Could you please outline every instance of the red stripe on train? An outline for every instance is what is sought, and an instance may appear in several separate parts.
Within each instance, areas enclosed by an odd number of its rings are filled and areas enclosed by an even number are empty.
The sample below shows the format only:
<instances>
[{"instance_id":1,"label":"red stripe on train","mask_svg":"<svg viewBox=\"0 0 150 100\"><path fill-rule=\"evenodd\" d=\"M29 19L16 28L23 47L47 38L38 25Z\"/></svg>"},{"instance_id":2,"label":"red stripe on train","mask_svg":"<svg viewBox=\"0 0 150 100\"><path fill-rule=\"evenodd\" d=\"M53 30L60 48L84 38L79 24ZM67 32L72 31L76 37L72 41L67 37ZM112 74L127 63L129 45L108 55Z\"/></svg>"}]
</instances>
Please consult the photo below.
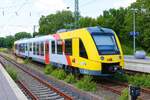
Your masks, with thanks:
<instances>
[{"instance_id":1,"label":"red stripe on train","mask_svg":"<svg viewBox=\"0 0 150 100\"><path fill-rule=\"evenodd\" d=\"M59 34L54 34L53 36L56 40L60 39L60 38Z\"/></svg>"},{"instance_id":2,"label":"red stripe on train","mask_svg":"<svg viewBox=\"0 0 150 100\"><path fill-rule=\"evenodd\" d=\"M70 57L66 55L66 60L67 58L68 65L71 65L71 61Z\"/></svg>"}]
</instances>

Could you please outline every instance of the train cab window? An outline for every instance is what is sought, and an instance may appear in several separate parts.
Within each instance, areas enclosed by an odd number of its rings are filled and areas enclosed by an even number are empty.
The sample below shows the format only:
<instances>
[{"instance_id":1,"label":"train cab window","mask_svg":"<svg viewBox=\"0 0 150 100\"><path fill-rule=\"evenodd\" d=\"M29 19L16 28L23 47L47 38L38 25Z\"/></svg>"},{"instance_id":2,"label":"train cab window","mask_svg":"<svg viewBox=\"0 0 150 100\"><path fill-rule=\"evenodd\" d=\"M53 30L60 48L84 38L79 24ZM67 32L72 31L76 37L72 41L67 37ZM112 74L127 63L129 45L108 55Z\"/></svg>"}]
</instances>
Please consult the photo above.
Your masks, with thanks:
<instances>
[{"instance_id":1,"label":"train cab window","mask_svg":"<svg viewBox=\"0 0 150 100\"><path fill-rule=\"evenodd\" d=\"M63 41L62 40L58 40L57 43L57 54L63 54L63 46L62 48Z\"/></svg>"},{"instance_id":2,"label":"train cab window","mask_svg":"<svg viewBox=\"0 0 150 100\"><path fill-rule=\"evenodd\" d=\"M32 43L30 43L29 46L29 51L32 51Z\"/></svg>"},{"instance_id":3,"label":"train cab window","mask_svg":"<svg viewBox=\"0 0 150 100\"><path fill-rule=\"evenodd\" d=\"M41 52L40 55L43 56L44 56L44 43L42 41L40 44L40 48Z\"/></svg>"},{"instance_id":4,"label":"train cab window","mask_svg":"<svg viewBox=\"0 0 150 100\"><path fill-rule=\"evenodd\" d=\"M66 40L65 41L65 54L68 55L72 55L72 40L70 39Z\"/></svg>"},{"instance_id":5,"label":"train cab window","mask_svg":"<svg viewBox=\"0 0 150 100\"><path fill-rule=\"evenodd\" d=\"M85 48L85 47L81 39L79 41L79 49L80 57L87 58L88 58Z\"/></svg>"},{"instance_id":6,"label":"train cab window","mask_svg":"<svg viewBox=\"0 0 150 100\"><path fill-rule=\"evenodd\" d=\"M55 41L52 41L51 44L52 48L51 46L52 50L52 53L55 54Z\"/></svg>"}]
</instances>

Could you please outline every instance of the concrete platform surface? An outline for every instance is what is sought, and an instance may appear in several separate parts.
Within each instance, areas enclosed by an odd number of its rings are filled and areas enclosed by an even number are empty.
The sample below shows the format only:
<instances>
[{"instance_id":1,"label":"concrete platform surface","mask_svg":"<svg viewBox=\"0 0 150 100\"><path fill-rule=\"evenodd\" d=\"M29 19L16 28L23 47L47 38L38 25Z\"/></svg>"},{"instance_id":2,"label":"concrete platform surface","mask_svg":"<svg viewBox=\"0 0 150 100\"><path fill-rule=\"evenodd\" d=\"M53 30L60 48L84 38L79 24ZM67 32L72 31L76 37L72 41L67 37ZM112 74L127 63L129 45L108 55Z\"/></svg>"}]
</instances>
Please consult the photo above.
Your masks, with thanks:
<instances>
[{"instance_id":1,"label":"concrete platform surface","mask_svg":"<svg viewBox=\"0 0 150 100\"><path fill-rule=\"evenodd\" d=\"M127 56L123 57L125 58L125 69L128 69L129 70L143 72L150 73L150 57L146 57L145 59L137 59L133 56Z\"/></svg>"},{"instance_id":2,"label":"concrete platform surface","mask_svg":"<svg viewBox=\"0 0 150 100\"><path fill-rule=\"evenodd\" d=\"M137 59L133 56L130 55L126 56L128 55L124 56L125 61L128 62L134 62L141 63L150 64L150 57L146 57L145 59Z\"/></svg>"},{"instance_id":3,"label":"concrete platform surface","mask_svg":"<svg viewBox=\"0 0 150 100\"><path fill-rule=\"evenodd\" d=\"M0 65L0 100L27 100L27 98L26 97L16 84L11 78L7 72L5 70L1 64Z\"/></svg>"}]
</instances>

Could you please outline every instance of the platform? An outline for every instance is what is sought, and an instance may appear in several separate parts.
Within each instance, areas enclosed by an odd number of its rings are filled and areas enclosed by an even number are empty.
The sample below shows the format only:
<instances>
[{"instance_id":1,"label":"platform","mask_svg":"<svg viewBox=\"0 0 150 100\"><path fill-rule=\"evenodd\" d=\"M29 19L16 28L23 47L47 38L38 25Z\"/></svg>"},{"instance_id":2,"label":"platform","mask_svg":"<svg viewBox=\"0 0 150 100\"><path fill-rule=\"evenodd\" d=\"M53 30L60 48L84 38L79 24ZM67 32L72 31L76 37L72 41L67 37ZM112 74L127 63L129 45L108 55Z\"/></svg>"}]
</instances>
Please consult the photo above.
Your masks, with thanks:
<instances>
[{"instance_id":1,"label":"platform","mask_svg":"<svg viewBox=\"0 0 150 100\"><path fill-rule=\"evenodd\" d=\"M27 100L27 98L26 97L16 84L11 78L7 72L5 70L1 64L0 65L0 100Z\"/></svg>"},{"instance_id":2,"label":"platform","mask_svg":"<svg viewBox=\"0 0 150 100\"><path fill-rule=\"evenodd\" d=\"M137 59L133 56L126 56L124 57L125 59L125 69L135 71L143 72L150 73L150 57L146 57L145 59Z\"/></svg>"}]
</instances>

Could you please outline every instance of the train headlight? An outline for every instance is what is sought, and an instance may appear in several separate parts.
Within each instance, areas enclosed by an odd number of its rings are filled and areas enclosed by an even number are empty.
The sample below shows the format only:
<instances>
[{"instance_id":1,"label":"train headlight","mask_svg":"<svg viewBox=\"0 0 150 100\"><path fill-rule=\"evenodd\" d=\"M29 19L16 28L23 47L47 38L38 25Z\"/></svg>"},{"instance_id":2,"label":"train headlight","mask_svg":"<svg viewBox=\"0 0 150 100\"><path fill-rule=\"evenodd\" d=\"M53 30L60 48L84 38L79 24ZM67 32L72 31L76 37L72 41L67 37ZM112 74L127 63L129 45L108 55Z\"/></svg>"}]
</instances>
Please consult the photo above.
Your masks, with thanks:
<instances>
[{"instance_id":1,"label":"train headlight","mask_svg":"<svg viewBox=\"0 0 150 100\"><path fill-rule=\"evenodd\" d=\"M102 60L104 60L104 57L102 56L99 58Z\"/></svg>"}]
</instances>

